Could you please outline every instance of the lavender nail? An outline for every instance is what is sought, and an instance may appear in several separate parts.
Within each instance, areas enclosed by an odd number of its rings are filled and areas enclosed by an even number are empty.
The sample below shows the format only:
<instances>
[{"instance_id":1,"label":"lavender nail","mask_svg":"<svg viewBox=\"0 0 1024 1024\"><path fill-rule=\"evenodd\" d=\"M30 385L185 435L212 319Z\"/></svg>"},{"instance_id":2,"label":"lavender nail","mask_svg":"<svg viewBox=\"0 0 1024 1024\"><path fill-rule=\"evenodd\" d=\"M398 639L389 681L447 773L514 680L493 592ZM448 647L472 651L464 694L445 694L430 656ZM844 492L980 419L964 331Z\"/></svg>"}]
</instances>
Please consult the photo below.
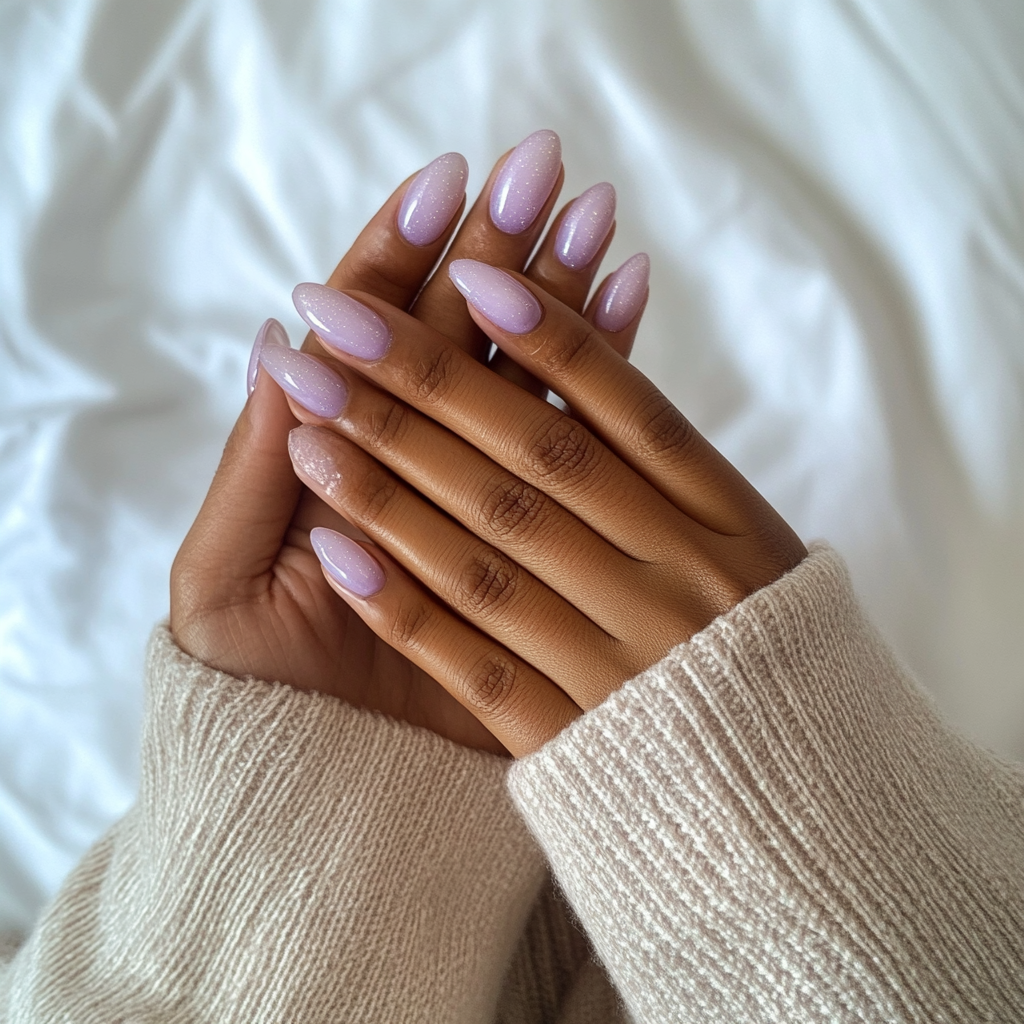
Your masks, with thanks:
<instances>
[{"instance_id":1,"label":"lavender nail","mask_svg":"<svg viewBox=\"0 0 1024 1024\"><path fill-rule=\"evenodd\" d=\"M494 182L490 198L490 215L494 225L507 234L518 234L530 227L537 217L551 193L557 179L561 165L561 144L558 134L549 130L540 130L530 135L513 150Z\"/></svg>"},{"instance_id":2,"label":"lavender nail","mask_svg":"<svg viewBox=\"0 0 1024 1024\"><path fill-rule=\"evenodd\" d=\"M530 291L506 273L489 265L471 259L459 259L449 264L449 274L454 284L475 309L500 328L514 334L522 334L530 331L541 321L542 307Z\"/></svg>"},{"instance_id":3,"label":"lavender nail","mask_svg":"<svg viewBox=\"0 0 1024 1024\"><path fill-rule=\"evenodd\" d=\"M401 235L413 245L424 246L433 242L443 233L462 202L468 177L468 165L462 154L451 152L442 155L423 168L409 186L402 201L398 215L398 225Z\"/></svg>"},{"instance_id":4,"label":"lavender nail","mask_svg":"<svg viewBox=\"0 0 1024 1024\"><path fill-rule=\"evenodd\" d=\"M263 324L257 333L251 353L247 373L247 391L250 396L255 388L258 376L260 355L265 346L282 346L290 349L290 343L285 329L281 323L273 318L269 318Z\"/></svg>"},{"instance_id":5,"label":"lavender nail","mask_svg":"<svg viewBox=\"0 0 1024 1024\"><path fill-rule=\"evenodd\" d=\"M345 404L348 392L344 380L312 356L294 350L275 346L265 348L260 356L260 363L283 390L305 408L319 417L332 419L339 415Z\"/></svg>"},{"instance_id":6,"label":"lavender nail","mask_svg":"<svg viewBox=\"0 0 1024 1024\"><path fill-rule=\"evenodd\" d=\"M630 258L611 275L600 298L594 321L599 328L614 333L622 330L633 320L640 308L647 291L650 273L650 259L646 253L639 253Z\"/></svg>"},{"instance_id":7,"label":"lavender nail","mask_svg":"<svg viewBox=\"0 0 1024 1024\"><path fill-rule=\"evenodd\" d=\"M381 358L387 351L392 337L389 325L369 308L337 290L317 284L303 282L293 290L293 302L301 317L327 344L343 353L371 361Z\"/></svg>"},{"instance_id":8,"label":"lavender nail","mask_svg":"<svg viewBox=\"0 0 1024 1024\"><path fill-rule=\"evenodd\" d=\"M317 557L330 576L344 588L360 597L369 597L379 592L386 583L386 577L382 568L359 544L340 533L326 528L318 527L311 531L310 538Z\"/></svg>"},{"instance_id":9,"label":"lavender nail","mask_svg":"<svg viewBox=\"0 0 1024 1024\"><path fill-rule=\"evenodd\" d=\"M555 253L562 264L572 269L583 269L594 259L607 236L615 216L616 194L613 185L605 182L591 187L575 200L563 218L558 230L555 243Z\"/></svg>"}]
</instances>

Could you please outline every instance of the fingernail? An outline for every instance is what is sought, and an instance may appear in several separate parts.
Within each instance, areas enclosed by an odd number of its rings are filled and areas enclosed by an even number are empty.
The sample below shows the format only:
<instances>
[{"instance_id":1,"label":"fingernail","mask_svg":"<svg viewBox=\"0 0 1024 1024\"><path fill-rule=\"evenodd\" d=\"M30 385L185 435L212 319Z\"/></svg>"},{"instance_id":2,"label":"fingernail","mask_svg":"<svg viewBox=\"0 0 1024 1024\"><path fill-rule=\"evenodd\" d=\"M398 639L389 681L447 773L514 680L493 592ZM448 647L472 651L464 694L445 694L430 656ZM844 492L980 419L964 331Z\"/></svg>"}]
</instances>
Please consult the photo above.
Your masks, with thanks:
<instances>
[{"instance_id":1,"label":"fingernail","mask_svg":"<svg viewBox=\"0 0 1024 1024\"><path fill-rule=\"evenodd\" d=\"M364 305L335 289L312 283L302 283L293 290L293 302L301 317L328 345L344 353L366 360L375 360L383 357L391 342L391 330L386 321Z\"/></svg>"},{"instance_id":2,"label":"fingernail","mask_svg":"<svg viewBox=\"0 0 1024 1024\"><path fill-rule=\"evenodd\" d=\"M572 269L583 269L593 260L607 236L615 216L616 196L614 187L609 183L599 183L586 191L573 202L560 224L555 243L555 253L562 264Z\"/></svg>"},{"instance_id":3,"label":"fingernail","mask_svg":"<svg viewBox=\"0 0 1024 1024\"><path fill-rule=\"evenodd\" d=\"M317 484L329 495L335 494L341 482L342 478L332 457L318 440L325 434L321 429L308 425L302 425L291 430L288 437L288 452L294 467L302 472L308 479Z\"/></svg>"},{"instance_id":4,"label":"fingernail","mask_svg":"<svg viewBox=\"0 0 1024 1024\"><path fill-rule=\"evenodd\" d=\"M336 374L312 356L287 348L273 346L264 348L259 357L260 363L283 390L305 408L317 416L332 419L339 415L346 403L348 392L345 382Z\"/></svg>"},{"instance_id":5,"label":"fingernail","mask_svg":"<svg viewBox=\"0 0 1024 1024\"><path fill-rule=\"evenodd\" d=\"M498 327L515 334L525 333L536 327L542 317L542 308L533 294L517 281L499 269L474 260L461 259L452 261L449 267L449 274L454 284L471 305Z\"/></svg>"},{"instance_id":6,"label":"fingernail","mask_svg":"<svg viewBox=\"0 0 1024 1024\"><path fill-rule=\"evenodd\" d=\"M650 272L650 259L646 253L639 253L630 258L612 274L600 298L593 322L600 328L613 333L623 330L636 315L643 301L648 287Z\"/></svg>"},{"instance_id":7,"label":"fingernail","mask_svg":"<svg viewBox=\"0 0 1024 1024\"><path fill-rule=\"evenodd\" d=\"M530 135L514 149L495 180L490 197L490 211L492 222L505 233L516 234L526 230L534 222L551 193L557 179L561 165L561 143L558 135L550 130L540 130Z\"/></svg>"},{"instance_id":8,"label":"fingernail","mask_svg":"<svg viewBox=\"0 0 1024 1024\"><path fill-rule=\"evenodd\" d=\"M257 333L251 353L247 373L247 391L250 396L256 385L258 375L260 354L266 346L282 346L290 349L290 343L285 329L281 323L273 318L269 318L263 324Z\"/></svg>"},{"instance_id":9,"label":"fingernail","mask_svg":"<svg viewBox=\"0 0 1024 1024\"><path fill-rule=\"evenodd\" d=\"M379 563L354 541L340 533L323 527L318 527L311 530L310 537L315 552L322 565L333 579L346 589L360 597L369 597L379 592L386 582L386 577Z\"/></svg>"},{"instance_id":10,"label":"fingernail","mask_svg":"<svg viewBox=\"0 0 1024 1024\"><path fill-rule=\"evenodd\" d=\"M436 240L443 232L462 203L468 177L468 163L460 153L453 152L442 155L423 168L408 187L398 213L398 229L406 240L417 246L425 246Z\"/></svg>"}]
</instances>

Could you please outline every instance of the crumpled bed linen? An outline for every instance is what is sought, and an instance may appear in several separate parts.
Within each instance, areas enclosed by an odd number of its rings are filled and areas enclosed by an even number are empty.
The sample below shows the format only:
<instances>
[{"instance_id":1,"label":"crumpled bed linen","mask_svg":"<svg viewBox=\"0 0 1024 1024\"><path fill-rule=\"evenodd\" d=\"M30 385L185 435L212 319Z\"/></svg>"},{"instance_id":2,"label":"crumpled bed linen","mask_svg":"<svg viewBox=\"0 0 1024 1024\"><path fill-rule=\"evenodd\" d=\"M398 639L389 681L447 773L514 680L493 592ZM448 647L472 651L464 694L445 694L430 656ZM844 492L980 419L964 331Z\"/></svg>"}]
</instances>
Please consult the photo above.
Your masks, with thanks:
<instances>
[{"instance_id":1,"label":"crumpled bed linen","mask_svg":"<svg viewBox=\"0 0 1024 1024\"><path fill-rule=\"evenodd\" d=\"M294 282L323 279L364 222L400 180L440 152L457 148L470 160L472 193L497 155L539 126L557 129L564 142L567 199L600 179L615 182L621 203L608 269L640 249L652 254L652 296L634 358L807 538L826 537L846 556L869 613L954 723L1004 754L1024 757L1024 68L1024 6L868 0L655 0L639 5L616 0L352 0L340 5L301 0L48 0L0 9L0 930L24 931L82 851L132 800L136 779L142 653L151 624L166 613L169 562L199 505L244 394L244 368L255 329L269 315L283 320L296 344L303 332L288 298Z\"/></svg>"}]
</instances>

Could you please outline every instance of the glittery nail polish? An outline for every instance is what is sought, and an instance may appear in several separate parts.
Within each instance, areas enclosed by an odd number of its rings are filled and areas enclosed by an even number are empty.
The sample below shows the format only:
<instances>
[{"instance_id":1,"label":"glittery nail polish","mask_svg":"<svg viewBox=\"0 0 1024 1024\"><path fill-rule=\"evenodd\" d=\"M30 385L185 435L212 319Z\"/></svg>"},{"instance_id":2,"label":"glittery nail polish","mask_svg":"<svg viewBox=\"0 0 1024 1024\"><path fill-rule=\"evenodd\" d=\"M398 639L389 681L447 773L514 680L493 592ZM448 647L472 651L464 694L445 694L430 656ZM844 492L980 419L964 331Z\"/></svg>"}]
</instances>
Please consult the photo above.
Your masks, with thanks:
<instances>
[{"instance_id":1,"label":"glittery nail polish","mask_svg":"<svg viewBox=\"0 0 1024 1024\"><path fill-rule=\"evenodd\" d=\"M650 273L650 259L646 253L639 253L630 258L611 275L600 297L593 321L599 328L613 333L623 330L633 319L639 310L647 291Z\"/></svg>"},{"instance_id":2,"label":"glittery nail polish","mask_svg":"<svg viewBox=\"0 0 1024 1024\"><path fill-rule=\"evenodd\" d=\"M281 387L284 391L305 408L319 417L332 419L339 415L345 404L348 392L344 381L336 374L313 356L287 348L269 346L264 348L260 356L260 364Z\"/></svg>"},{"instance_id":3,"label":"glittery nail polish","mask_svg":"<svg viewBox=\"0 0 1024 1024\"><path fill-rule=\"evenodd\" d=\"M387 580L381 565L359 544L340 533L323 527L317 527L310 532L310 539L315 553L328 574L345 589L360 597L370 597L382 590Z\"/></svg>"},{"instance_id":4,"label":"glittery nail polish","mask_svg":"<svg viewBox=\"0 0 1024 1024\"><path fill-rule=\"evenodd\" d=\"M343 353L371 361L382 357L390 346L392 334L388 323L366 306L336 289L313 283L302 283L293 290L293 302L300 315L325 343Z\"/></svg>"},{"instance_id":5,"label":"glittery nail polish","mask_svg":"<svg viewBox=\"0 0 1024 1024\"><path fill-rule=\"evenodd\" d=\"M301 425L288 432L288 450L293 466L309 480L318 485L326 496L333 496L341 485L342 477L331 455L322 442L327 435L324 429L309 425Z\"/></svg>"},{"instance_id":6,"label":"glittery nail polish","mask_svg":"<svg viewBox=\"0 0 1024 1024\"><path fill-rule=\"evenodd\" d=\"M490 196L490 215L494 225L507 234L518 234L526 230L536 219L551 193L557 179L561 165L561 144L558 134L549 130L540 130L530 135L515 148L496 177Z\"/></svg>"},{"instance_id":7,"label":"glittery nail polish","mask_svg":"<svg viewBox=\"0 0 1024 1024\"><path fill-rule=\"evenodd\" d=\"M511 276L496 268L475 260L462 259L453 261L449 266L449 274L454 284L472 306L498 327L515 334L525 333L536 327L542 317L542 308L532 293Z\"/></svg>"},{"instance_id":8,"label":"glittery nail polish","mask_svg":"<svg viewBox=\"0 0 1024 1024\"><path fill-rule=\"evenodd\" d=\"M614 219L616 206L616 194L613 185L605 182L592 186L574 201L562 220L557 233L554 249L556 256L562 264L572 269L581 269L590 264L605 241Z\"/></svg>"},{"instance_id":9,"label":"glittery nail polish","mask_svg":"<svg viewBox=\"0 0 1024 1024\"><path fill-rule=\"evenodd\" d=\"M256 336L249 360L247 372L247 391L250 396L255 387L258 376L260 355L265 346L282 346L290 349L290 343L285 329L281 323L273 318L269 318L263 323Z\"/></svg>"},{"instance_id":10,"label":"glittery nail polish","mask_svg":"<svg viewBox=\"0 0 1024 1024\"><path fill-rule=\"evenodd\" d=\"M419 172L407 189L398 213L398 227L402 236L413 245L422 246L432 243L443 233L462 202L468 178L468 164L461 154L453 152L438 157Z\"/></svg>"}]
</instances>

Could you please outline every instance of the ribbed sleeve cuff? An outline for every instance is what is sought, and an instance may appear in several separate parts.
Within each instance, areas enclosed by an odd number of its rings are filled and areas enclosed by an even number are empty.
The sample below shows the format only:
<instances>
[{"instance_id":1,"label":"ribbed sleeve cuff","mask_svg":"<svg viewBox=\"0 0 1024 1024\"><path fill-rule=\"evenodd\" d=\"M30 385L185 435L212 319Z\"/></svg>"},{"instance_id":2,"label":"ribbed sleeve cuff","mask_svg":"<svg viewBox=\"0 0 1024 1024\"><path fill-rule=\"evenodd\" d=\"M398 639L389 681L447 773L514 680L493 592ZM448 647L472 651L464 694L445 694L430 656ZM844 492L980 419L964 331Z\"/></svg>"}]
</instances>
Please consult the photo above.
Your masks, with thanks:
<instances>
[{"instance_id":1,"label":"ribbed sleeve cuff","mask_svg":"<svg viewBox=\"0 0 1024 1024\"><path fill-rule=\"evenodd\" d=\"M507 761L455 745L432 734L326 697L215 672L181 652L166 629L157 628L150 645L141 791L136 806L81 862L12 967L12 1020L334 1021L478 1021L492 1017L502 978L545 873L543 857L512 807L505 788Z\"/></svg>"},{"instance_id":2,"label":"ribbed sleeve cuff","mask_svg":"<svg viewBox=\"0 0 1024 1024\"><path fill-rule=\"evenodd\" d=\"M557 876L636 1021L1006 1021L1024 1019L1024 780L1021 773L947 731L920 690L903 672L857 607L844 565L832 550L818 546L794 571L733 609L513 768L508 779L515 802L547 854Z\"/></svg>"}]
</instances>

